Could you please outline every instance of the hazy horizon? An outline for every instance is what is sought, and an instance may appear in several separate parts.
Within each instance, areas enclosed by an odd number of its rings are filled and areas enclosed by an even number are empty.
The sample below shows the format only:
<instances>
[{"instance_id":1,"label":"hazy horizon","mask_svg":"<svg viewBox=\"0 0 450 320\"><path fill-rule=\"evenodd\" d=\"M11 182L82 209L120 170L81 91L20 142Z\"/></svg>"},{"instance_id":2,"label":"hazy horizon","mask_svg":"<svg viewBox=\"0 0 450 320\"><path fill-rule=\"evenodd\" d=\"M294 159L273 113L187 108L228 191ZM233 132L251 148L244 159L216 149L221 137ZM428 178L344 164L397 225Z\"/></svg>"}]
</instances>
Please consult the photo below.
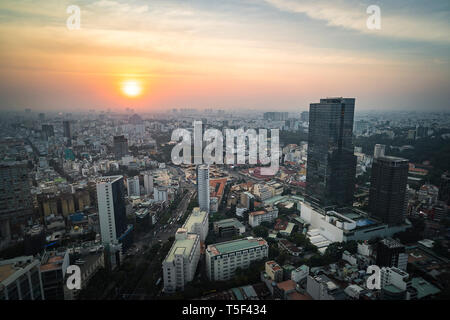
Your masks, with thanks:
<instances>
[{"instance_id":1,"label":"hazy horizon","mask_svg":"<svg viewBox=\"0 0 450 320\"><path fill-rule=\"evenodd\" d=\"M408 111L448 111L450 99L450 3L446 1L373 1L251 0L195 0L188 2L176 0L88 1L49 0L45 1L5 0L0 3L0 110L25 110L70 112L108 109L120 113L131 107L137 113L156 112L182 108L298 112L308 110L309 104L330 96L355 97L357 111ZM381 30L369 30L366 26L367 6L377 4L381 10ZM70 14L65 11L70 4L81 8L81 30L68 30L66 23Z\"/></svg>"}]
</instances>

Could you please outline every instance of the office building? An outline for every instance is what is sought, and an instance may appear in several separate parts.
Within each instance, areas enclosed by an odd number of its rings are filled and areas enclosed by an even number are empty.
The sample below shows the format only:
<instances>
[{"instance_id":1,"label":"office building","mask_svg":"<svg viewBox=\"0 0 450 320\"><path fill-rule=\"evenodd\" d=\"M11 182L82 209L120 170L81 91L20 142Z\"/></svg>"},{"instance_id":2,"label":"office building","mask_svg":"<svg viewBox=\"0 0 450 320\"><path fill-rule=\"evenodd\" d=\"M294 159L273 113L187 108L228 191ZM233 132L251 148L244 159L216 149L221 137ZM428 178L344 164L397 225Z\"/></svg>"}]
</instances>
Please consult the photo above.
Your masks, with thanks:
<instances>
[{"instance_id":1,"label":"office building","mask_svg":"<svg viewBox=\"0 0 450 320\"><path fill-rule=\"evenodd\" d=\"M372 166L370 191L369 198L369 211L373 217L380 219L383 222L392 225L403 223L406 209L406 190L408 175L408 171L409 167L408 160L395 157L385 156L374 159Z\"/></svg>"},{"instance_id":2,"label":"office building","mask_svg":"<svg viewBox=\"0 0 450 320\"><path fill-rule=\"evenodd\" d=\"M405 271L407 267L408 255L405 251L405 247L399 242L391 238L386 238L379 241L377 245L376 256L376 264L381 267L395 267Z\"/></svg>"},{"instance_id":3,"label":"office building","mask_svg":"<svg viewBox=\"0 0 450 320\"><path fill-rule=\"evenodd\" d=\"M115 158L119 160L123 157L127 155L128 155L128 140L124 137L126 136L120 135L122 136L114 136L113 141L113 147Z\"/></svg>"},{"instance_id":4,"label":"office building","mask_svg":"<svg viewBox=\"0 0 450 320\"><path fill-rule=\"evenodd\" d=\"M119 255L115 253L121 252L120 248L124 251L131 245L132 239L132 225L127 225L125 198L125 188L123 180L123 176L110 176L97 179L96 184L100 226L101 239L106 248L113 257L112 265L116 265Z\"/></svg>"},{"instance_id":5,"label":"office building","mask_svg":"<svg viewBox=\"0 0 450 320\"><path fill-rule=\"evenodd\" d=\"M45 299L40 269L40 261L32 256L23 256L5 260L0 260L0 301L5 300L43 300Z\"/></svg>"},{"instance_id":6,"label":"office building","mask_svg":"<svg viewBox=\"0 0 450 320\"><path fill-rule=\"evenodd\" d=\"M185 284L193 280L200 256L200 236L197 234L188 233L186 229L179 228L175 235L175 240L169 252L162 263L163 270L164 292L170 293L184 289Z\"/></svg>"},{"instance_id":7,"label":"office building","mask_svg":"<svg viewBox=\"0 0 450 320\"><path fill-rule=\"evenodd\" d=\"M200 165L197 169L197 184L198 202L201 210L210 213L210 188L209 169L209 165Z\"/></svg>"},{"instance_id":8,"label":"office building","mask_svg":"<svg viewBox=\"0 0 450 320\"><path fill-rule=\"evenodd\" d=\"M187 232L199 235L200 241L204 242L208 234L209 224L209 215L206 211L202 211L199 207L196 207L188 217L182 227L182 228L187 230Z\"/></svg>"},{"instance_id":9,"label":"office building","mask_svg":"<svg viewBox=\"0 0 450 320\"><path fill-rule=\"evenodd\" d=\"M131 178L131 177L127 179L127 186L128 196L140 196L140 189L139 180L139 176L136 176Z\"/></svg>"},{"instance_id":10,"label":"office building","mask_svg":"<svg viewBox=\"0 0 450 320\"><path fill-rule=\"evenodd\" d=\"M207 246L206 253L206 258L207 276L212 281L224 281L232 279L235 275L236 268L247 269L251 263L268 257L268 244L264 239L260 238L247 237L247 238L213 244Z\"/></svg>"},{"instance_id":11,"label":"office building","mask_svg":"<svg viewBox=\"0 0 450 320\"><path fill-rule=\"evenodd\" d=\"M321 99L319 103L314 103L310 104L309 118L309 129L306 182L306 200L324 207L336 205L341 206L353 204L353 197L355 185L356 163L356 156L354 156L354 147L352 139L355 102L355 98L329 98L325 99Z\"/></svg>"}]
</instances>

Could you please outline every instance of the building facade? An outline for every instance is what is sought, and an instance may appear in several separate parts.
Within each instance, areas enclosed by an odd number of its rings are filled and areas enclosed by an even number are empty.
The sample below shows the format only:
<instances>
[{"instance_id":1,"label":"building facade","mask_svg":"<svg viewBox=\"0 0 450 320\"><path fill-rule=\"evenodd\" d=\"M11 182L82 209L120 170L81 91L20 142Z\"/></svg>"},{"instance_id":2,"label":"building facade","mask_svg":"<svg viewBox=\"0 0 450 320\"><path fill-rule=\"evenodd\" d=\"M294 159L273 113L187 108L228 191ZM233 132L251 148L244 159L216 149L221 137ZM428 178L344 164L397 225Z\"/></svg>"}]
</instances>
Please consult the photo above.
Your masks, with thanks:
<instances>
[{"instance_id":1,"label":"building facade","mask_svg":"<svg viewBox=\"0 0 450 320\"><path fill-rule=\"evenodd\" d=\"M406 209L406 190L408 175L409 164L408 160L401 158L384 156L374 159L372 166L369 200L369 211L371 215L390 225L400 224L403 223Z\"/></svg>"},{"instance_id":2,"label":"building facade","mask_svg":"<svg viewBox=\"0 0 450 320\"><path fill-rule=\"evenodd\" d=\"M197 171L197 186L198 200L200 208L203 211L210 212L210 187L209 170L209 166L207 165L199 165Z\"/></svg>"},{"instance_id":3,"label":"building facade","mask_svg":"<svg viewBox=\"0 0 450 320\"><path fill-rule=\"evenodd\" d=\"M355 186L356 160L352 138L355 103L355 98L329 98L325 99L320 99L320 103L314 103L310 104L309 118L309 128L306 185L306 199L309 201L321 206L342 205L352 205Z\"/></svg>"},{"instance_id":4,"label":"building facade","mask_svg":"<svg viewBox=\"0 0 450 320\"><path fill-rule=\"evenodd\" d=\"M206 258L207 276L212 281L224 281L232 279L235 275L235 272L237 268L245 269L249 267L251 262L264 259L268 257L268 244L264 239L260 238L247 237L246 238L209 245L206 250Z\"/></svg>"}]
</instances>

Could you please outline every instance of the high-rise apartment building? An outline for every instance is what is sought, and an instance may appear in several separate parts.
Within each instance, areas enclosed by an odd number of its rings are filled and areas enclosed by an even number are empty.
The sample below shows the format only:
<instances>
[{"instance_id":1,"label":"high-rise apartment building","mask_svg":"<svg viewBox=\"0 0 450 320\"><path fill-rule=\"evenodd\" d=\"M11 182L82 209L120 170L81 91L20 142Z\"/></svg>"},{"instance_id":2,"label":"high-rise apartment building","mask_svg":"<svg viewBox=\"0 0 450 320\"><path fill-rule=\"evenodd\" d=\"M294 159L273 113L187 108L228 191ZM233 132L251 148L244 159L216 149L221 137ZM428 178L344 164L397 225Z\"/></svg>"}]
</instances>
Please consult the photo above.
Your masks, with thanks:
<instances>
[{"instance_id":1,"label":"high-rise apartment building","mask_svg":"<svg viewBox=\"0 0 450 320\"><path fill-rule=\"evenodd\" d=\"M409 166L408 160L401 158L387 156L375 158L372 165L370 190L369 199L369 211L371 215L390 225L400 224L404 221L404 217L406 209L406 190Z\"/></svg>"},{"instance_id":2,"label":"high-rise apartment building","mask_svg":"<svg viewBox=\"0 0 450 320\"><path fill-rule=\"evenodd\" d=\"M210 187L209 170L209 166L207 165L200 165L197 169L197 184L198 200L200 208L203 211L210 212Z\"/></svg>"},{"instance_id":3,"label":"high-rise apartment building","mask_svg":"<svg viewBox=\"0 0 450 320\"><path fill-rule=\"evenodd\" d=\"M356 160L352 138L355 103L355 98L328 98L320 100L320 103L314 103L310 104L309 118L309 129L306 186L306 200L324 207L336 205L341 206L353 204L353 197L355 185L356 164Z\"/></svg>"}]
</instances>

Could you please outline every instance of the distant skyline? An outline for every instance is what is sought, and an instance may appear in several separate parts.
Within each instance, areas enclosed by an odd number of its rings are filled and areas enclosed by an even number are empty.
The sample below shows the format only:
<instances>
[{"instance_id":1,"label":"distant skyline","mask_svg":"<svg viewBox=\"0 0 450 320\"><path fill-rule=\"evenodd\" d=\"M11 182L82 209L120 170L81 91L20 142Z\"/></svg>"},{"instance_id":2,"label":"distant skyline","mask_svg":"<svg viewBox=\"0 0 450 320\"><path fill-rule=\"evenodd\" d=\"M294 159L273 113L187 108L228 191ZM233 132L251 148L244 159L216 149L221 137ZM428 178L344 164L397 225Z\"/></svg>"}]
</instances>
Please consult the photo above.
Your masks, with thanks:
<instances>
[{"instance_id":1,"label":"distant skyline","mask_svg":"<svg viewBox=\"0 0 450 320\"><path fill-rule=\"evenodd\" d=\"M328 0L191 0L133 0L129 1L101 0L94 1L54 0L37 1L19 0L2 0L0 6L0 110L23 110L77 112L92 109L122 112L128 107L140 113L162 111L175 108L250 109L264 111L300 112L321 98L336 96L356 98L356 112L370 110L403 110L428 111L450 110L450 4L448 0L348 1ZM381 8L381 30L368 30L366 8L373 3ZM81 8L81 30L67 30L66 21L70 14L65 11L70 4Z\"/></svg>"}]
</instances>

